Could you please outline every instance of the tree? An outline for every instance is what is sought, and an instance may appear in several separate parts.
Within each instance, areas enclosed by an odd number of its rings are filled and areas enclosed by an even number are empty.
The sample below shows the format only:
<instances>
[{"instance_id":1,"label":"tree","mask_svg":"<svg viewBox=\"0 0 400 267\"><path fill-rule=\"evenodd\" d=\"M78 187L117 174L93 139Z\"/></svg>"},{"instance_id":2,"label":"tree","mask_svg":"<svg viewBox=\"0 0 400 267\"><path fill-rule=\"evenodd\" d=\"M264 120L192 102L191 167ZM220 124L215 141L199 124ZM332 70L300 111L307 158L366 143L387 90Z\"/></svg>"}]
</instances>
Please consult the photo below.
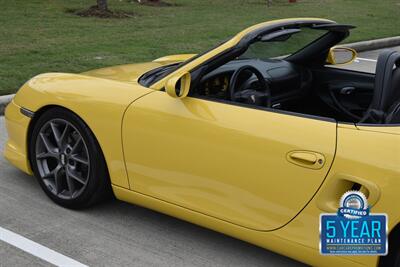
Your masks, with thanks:
<instances>
[{"instance_id":1,"label":"tree","mask_svg":"<svg viewBox=\"0 0 400 267\"><path fill-rule=\"evenodd\" d=\"M102 11L107 11L108 9L108 5L107 0L97 0L97 8Z\"/></svg>"},{"instance_id":2,"label":"tree","mask_svg":"<svg viewBox=\"0 0 400 267\"><path fill-rule=\"evenodd\" d=\"M145 3L156 4L160 4L161 1L159 0L138 0L138 2L142 4Z\"/></svg>"},{"instance_id":3,"label":"tree","mask_svg":"<svg viewBox=\"0 0 400 267\"><path fill-rule=\"evenodd\" d=\"M271 6L273 1L271 0L267 0L267 6L270 7ZM291 3L295 3L298 1L296 0L290 0L287 2Z\"/></svg>"}]
</instances>

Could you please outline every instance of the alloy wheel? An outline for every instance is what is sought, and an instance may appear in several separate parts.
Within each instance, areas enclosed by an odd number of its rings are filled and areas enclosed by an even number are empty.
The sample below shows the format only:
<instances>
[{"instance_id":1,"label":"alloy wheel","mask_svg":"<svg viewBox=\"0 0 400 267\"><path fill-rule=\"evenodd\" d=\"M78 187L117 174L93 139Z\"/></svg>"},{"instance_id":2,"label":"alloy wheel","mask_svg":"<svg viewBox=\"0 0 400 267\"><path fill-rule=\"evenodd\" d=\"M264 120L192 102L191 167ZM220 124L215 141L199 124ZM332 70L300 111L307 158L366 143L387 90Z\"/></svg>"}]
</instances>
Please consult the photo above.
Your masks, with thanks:
<instances>
[{"instance_id":1,"label":"alloy wheel","mask_svg":"<svg viewBox=\"0 0 400 267\"><path fill-rule=\"evenodd\" d=\"M35 149L36 162L40 176L48 190L53 194L63 199L73 199L79 197L84 190L89 180L90 164L88 149L84 140L81 134L74 125L67 121L62 119L52 119L44 124L41 128L37 137Z\"/></svg>"}]
</instances>

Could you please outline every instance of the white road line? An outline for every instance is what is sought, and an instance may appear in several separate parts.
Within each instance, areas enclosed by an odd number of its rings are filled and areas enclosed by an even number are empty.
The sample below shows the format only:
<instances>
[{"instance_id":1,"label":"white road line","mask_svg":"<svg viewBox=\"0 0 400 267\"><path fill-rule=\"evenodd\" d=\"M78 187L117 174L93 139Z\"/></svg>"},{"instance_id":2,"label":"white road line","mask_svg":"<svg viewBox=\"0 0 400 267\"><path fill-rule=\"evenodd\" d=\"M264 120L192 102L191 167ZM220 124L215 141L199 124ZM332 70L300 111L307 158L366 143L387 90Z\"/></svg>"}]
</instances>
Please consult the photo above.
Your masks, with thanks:
<instances>
[{"instance_id":1,"label":"white road line","mask_svg":"<svg viewBox=\"0 0 400 267\"><path fill-rule=\"evenodd\" d=\"M35 242L15 233L1 227L0 228L0 240L1 240L26 252L57 266L68 267L86 267L88 266L81 263L59 253L53 250L43 246Z\"/></svg>"},{"instance_id":2,"label":"white road line","mask_svg":"<svg viewBox=\"0 0 400 267\"><path fill-rule=\"evenodd\" d=\"M356 60L366 61L371 62L376 62L378 61L373 59L363 58L357 57Z\"/></svg>"}]
</instances>

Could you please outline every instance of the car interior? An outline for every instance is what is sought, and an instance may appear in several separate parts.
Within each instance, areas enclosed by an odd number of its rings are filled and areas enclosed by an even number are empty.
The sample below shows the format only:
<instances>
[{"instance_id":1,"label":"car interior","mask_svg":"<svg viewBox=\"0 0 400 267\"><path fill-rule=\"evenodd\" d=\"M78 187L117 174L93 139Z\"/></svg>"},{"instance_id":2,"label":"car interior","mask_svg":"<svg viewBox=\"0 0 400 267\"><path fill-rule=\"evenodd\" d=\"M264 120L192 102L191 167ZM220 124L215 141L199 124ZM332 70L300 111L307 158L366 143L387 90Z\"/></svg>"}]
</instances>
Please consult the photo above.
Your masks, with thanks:
<instances>
[{"instance_id":1,"label":"car interior","mask_svg":"<svg viewBox=\"0 0 400 267\"><path fill-rule=\"evenodd\" d=\"M326 61L332 48L347 37L352 26L335 24L331 25L306 25L284 28L259 36L242 51L236 52L218 60L218 64L208 64L191 73L193 81L190 96L254 108L291 112L333 119L344 122L387 125L400 123L400 76L400 53L392 51L386 51L379 56L376 68L376 74L353 71L340 68L331 64ZM296 51L297 47L304 47Z\"/></svg>"}]
</instances>

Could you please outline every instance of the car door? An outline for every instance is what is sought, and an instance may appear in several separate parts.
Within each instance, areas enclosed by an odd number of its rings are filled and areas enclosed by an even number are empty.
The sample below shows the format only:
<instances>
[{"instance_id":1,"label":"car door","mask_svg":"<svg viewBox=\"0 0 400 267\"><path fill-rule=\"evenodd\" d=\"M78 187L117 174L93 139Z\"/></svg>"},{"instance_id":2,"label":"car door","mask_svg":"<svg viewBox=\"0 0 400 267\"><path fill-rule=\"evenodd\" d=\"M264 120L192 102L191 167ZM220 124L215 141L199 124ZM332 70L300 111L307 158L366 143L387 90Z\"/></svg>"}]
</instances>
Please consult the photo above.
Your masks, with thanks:
<instances>
[{"instance_id":1,"label":"car door","mask_svg":"<svg viewBox=\"0 0 400 267\"><path fill-rule=\"evenodd\" d=\"M336 122L290 115L190 97L180 99L169 97L165 92L156 91L137 100L127 109L123 122L123 140L124 152L131 190L222 220L251 229L262 230L271 230L280 227L295 217L310 200L323 182L334 158L336 137Z\"/></svg>"}]
</instances>

